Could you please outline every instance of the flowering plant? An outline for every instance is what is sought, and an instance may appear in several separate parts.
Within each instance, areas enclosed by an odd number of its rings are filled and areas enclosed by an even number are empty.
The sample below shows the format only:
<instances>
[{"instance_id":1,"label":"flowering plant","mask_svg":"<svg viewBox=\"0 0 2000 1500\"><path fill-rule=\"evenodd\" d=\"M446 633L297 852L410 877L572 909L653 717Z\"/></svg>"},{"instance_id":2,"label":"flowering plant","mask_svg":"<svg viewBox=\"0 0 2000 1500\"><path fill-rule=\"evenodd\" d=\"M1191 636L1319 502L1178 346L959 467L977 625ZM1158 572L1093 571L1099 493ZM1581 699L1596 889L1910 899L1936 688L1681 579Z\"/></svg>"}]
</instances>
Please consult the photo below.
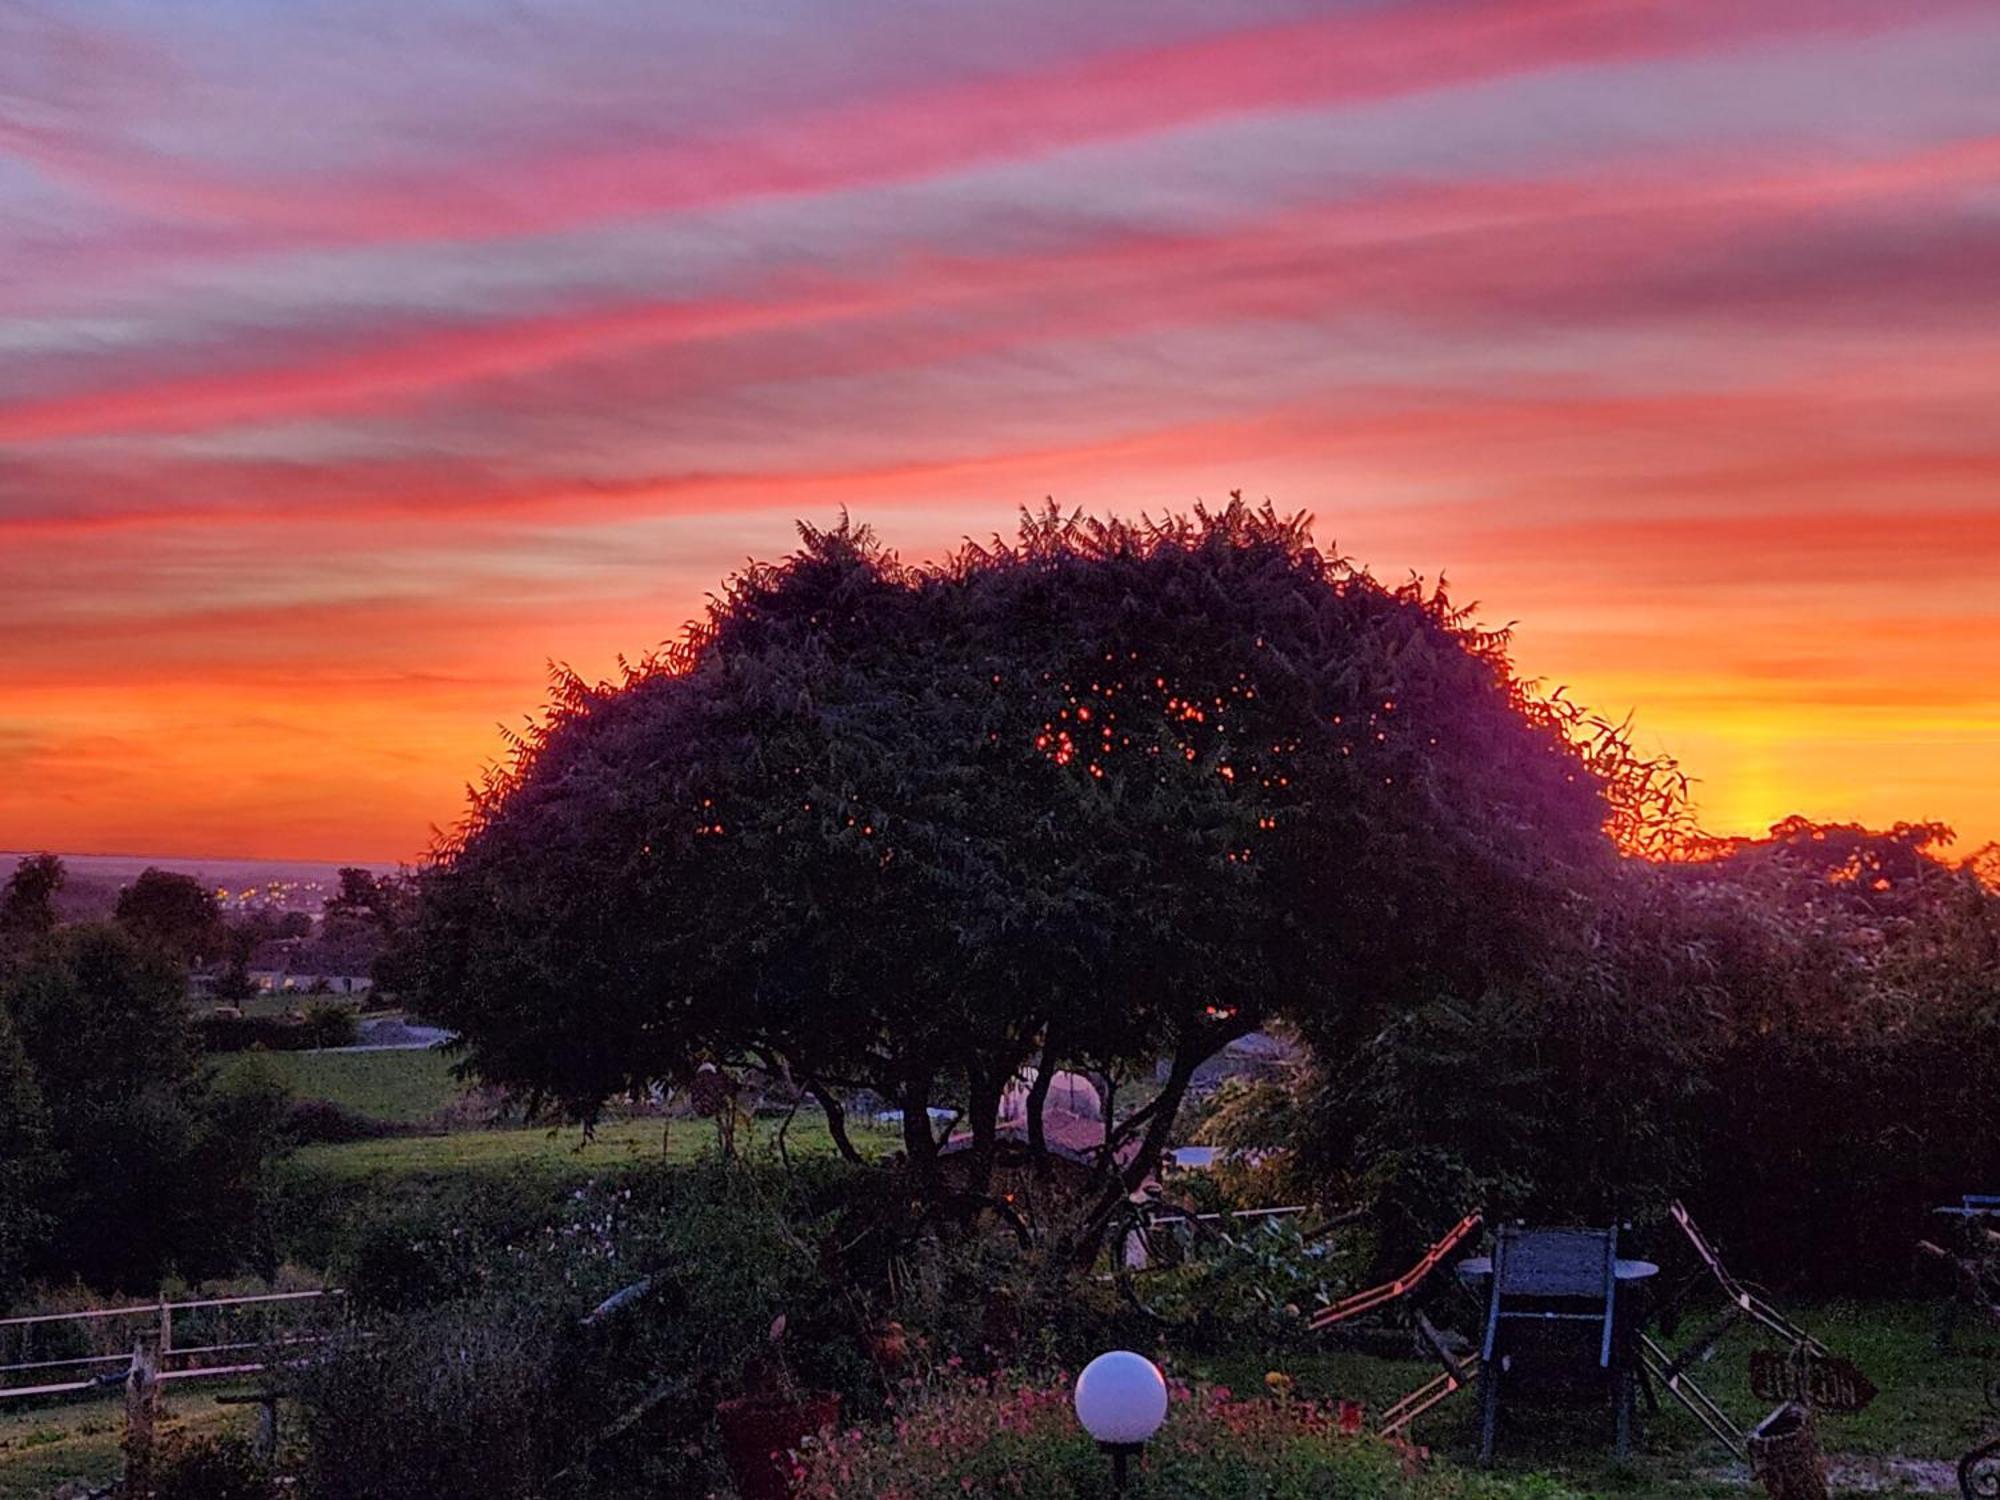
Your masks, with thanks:
<instances>
[{"instance_id":1,"label":"flowering plant","mask_svg":"<svg viewBox=\"0 0 2000 1500\"><path fill-rule=\"evenodd\" d=\"M1038 1500L1081 1500L1106 1492L1106 1460L1074 1418L1069 1378L1037 1384L999 1375L991 1378L953 1377L910 1391L893 1420L810 1444L796 1456L792 1475L798 1500L964 1500L968 1497L1034 1496ZM1425 1468L1415 1448L1359 1435L1351 1410L1294 1396L1284 1381L1272 1383L1274 1396L1245 1398L1219 1386L1195 1386L1171 1380L1168 1421L1140 1457L1134 1490L1162 1500L1331 1500L1366 1496L1397 1500L1435 1500L1523 1493L1481 1476ZM1553 1500L1563 1492L1538 1481L1533 1492Z\"/></svg>"}]
</instances>

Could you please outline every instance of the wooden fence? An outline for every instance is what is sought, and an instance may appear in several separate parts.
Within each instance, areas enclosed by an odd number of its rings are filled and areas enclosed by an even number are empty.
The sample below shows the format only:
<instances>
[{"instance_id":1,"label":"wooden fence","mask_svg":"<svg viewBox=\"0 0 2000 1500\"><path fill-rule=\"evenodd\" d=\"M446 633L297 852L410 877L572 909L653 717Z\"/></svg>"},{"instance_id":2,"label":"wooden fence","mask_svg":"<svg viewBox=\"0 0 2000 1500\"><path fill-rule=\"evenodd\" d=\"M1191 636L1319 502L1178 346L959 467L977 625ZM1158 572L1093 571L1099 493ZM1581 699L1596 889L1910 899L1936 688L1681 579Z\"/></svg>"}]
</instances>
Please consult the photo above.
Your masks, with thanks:
<instances>
[{"instance_id":1,"label":"wooden fence","mask_svg":"<svg viewBox=\"0 0 2000 1500\"><path fill-rule=\"evenodd\" d=\"M241 1321L242 1308L268 1314L330 1302L343 1294L336 1288L74 1310L0 1319L0 1354L12 1359L0 1365L0 1401L116 1388L134 1367L136 1348L148 1350L159 1382L178 1382L239 1376L263 1371L269 1350L315 1345L326 1337L323 1328L273 1327L267 1316L260 1337L241 1336L250 1330L228 1330L226 1324ZM56 1353L50 1344L72 1349L79 1344L93 1347L94 1353ZM177 1319L184 1337L195 1326L194 1342L176 1342Z\"/></svg>"}]
</instances>

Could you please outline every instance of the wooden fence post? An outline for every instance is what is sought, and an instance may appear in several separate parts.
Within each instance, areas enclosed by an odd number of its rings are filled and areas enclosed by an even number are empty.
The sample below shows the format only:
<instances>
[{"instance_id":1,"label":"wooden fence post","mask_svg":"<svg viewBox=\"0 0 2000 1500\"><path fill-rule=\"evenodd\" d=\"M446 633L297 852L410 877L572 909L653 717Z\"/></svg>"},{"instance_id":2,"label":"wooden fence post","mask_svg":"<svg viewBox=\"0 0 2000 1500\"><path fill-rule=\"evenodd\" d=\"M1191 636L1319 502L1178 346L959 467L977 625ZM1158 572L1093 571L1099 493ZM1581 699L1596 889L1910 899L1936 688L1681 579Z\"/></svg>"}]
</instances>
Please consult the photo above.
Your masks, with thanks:
<instances>
[{"instance_id":1,"label":"wooden fence post","mask_svg":"<svg viewBox=\"0 0 2000 1500\"><path fill-rule=\"evenodd\" d=\"M151 1493L159 1379L156 1354L147 1338L143 1336L135 1342L126 1385L123 1495L129 1500L143 1500Z\"/></svg>"}]
</instances>

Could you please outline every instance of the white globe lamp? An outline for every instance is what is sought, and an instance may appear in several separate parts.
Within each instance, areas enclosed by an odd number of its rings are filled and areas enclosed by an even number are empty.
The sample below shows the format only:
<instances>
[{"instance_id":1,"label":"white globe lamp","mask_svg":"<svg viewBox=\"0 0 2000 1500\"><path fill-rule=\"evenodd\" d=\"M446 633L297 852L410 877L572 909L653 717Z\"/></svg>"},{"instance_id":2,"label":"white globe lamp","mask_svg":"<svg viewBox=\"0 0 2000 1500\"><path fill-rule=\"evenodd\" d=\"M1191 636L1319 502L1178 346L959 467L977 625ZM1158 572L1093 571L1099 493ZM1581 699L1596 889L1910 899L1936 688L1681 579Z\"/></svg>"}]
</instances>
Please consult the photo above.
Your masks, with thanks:
<instances>
[{"instance_id":1,"label":"white globe lamp","mask_svg":"<svg viewBox=\"0 0 2000 1500\"><path fill-rule=\"evenodd\" d=\"M1114 1487L1121 1494L1125 1487L1128 1460L1157 1432L1167 1414L1168 1396L1164 1377L1154 1362L1132 1351L1110 1351L1092 1360L1079 1375L1074 1392L1074 1408L1083 1427L1112 1458Z\"/></svg>"}]
</instances>

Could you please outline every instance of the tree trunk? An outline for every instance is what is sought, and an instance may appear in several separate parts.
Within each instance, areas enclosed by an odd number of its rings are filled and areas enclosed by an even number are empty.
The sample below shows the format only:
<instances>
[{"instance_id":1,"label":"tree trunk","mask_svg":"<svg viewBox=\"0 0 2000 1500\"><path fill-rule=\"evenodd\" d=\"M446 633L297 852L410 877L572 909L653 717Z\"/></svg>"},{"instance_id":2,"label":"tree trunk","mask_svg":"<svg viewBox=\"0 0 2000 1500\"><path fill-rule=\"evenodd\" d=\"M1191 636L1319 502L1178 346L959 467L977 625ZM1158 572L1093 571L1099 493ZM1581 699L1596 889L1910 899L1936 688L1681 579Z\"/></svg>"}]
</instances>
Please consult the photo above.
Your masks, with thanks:
<instances>
[{"instance_id":1,"label":"tree trunk","mask_svg":"<svg viewBox=\"0 0 2000 1500\"><path fill-rule=\"evenodd\" d=\"M1150 1115L1144 1135L1130 1161L1121 1166L1115 1161L1122 1137L1108 1117L1105 1150L1098 1169L1105 1178L1097 1200L1079 1232L1073 1251L1076 1263L1087 1266L1096 1260L1105 1234L1124 1201L1156 1170L1197 1067L1222 1044L1199 1047L1185 1040L1174 1054L1168 1077L1159 1096L1132 1120Z\"/></svg>"},{"instance_id":2,"label":"tree trunk","mask_svg":"<svg viewBox=\"0 0 2000 1500\"><path fill-rule=\"evenodd\" d=\"M1044 1113L1057 1065L1054 1028L1051 1024L1044 1032L1044 1043L1040 1051L1036 1077L1030 1088L1025 1104L1029 1151L1038 1178L1045 1181L1052 1175L1050 1160L1047 1150Z\"/></svg>"},{"instance_id":3,"label":"tree trunk","mask_svg":"<svg viewBox=\"0 0 2000 1500\"><path fill-rule=\"evenodd\" d=\"M1010 1070L998 1069L974 1073L970 1080L968 1106L971 1130L971 1144L967 1158L964 1192L974 1197L985 1198L990 1188L997 1146L997 1113Z\"/></svg>"},{"instance_id":4,"label":"tree trunk","mask_svg":"<svg viewBox=\"0 0 2000 1500\"><path fill-rule=\"evenodd\" d=\"M848 1132L845 1108L831 1089L815 1080L809 1079L802 1085L820 1106L825 1116L830 1137L842 1157L849 1162L859 1165L864 1163L864 1159L852 1142Z\"/></svg>"},{"instance_id":5,"label":"tree trunk","mask_svg":"<svg viewBox=\"0 0 2000 1500\"><path fill-rule=\"evenodd\" d=\"M927 1197L934 1192L937 1182L937 1158L939 1145L932 1131L928 1111L931 1094L930 1077L907 1080L901 1089L899 1102L903 1113L903 1138L913 1180Z\"/></svg>"}]
</instances>

